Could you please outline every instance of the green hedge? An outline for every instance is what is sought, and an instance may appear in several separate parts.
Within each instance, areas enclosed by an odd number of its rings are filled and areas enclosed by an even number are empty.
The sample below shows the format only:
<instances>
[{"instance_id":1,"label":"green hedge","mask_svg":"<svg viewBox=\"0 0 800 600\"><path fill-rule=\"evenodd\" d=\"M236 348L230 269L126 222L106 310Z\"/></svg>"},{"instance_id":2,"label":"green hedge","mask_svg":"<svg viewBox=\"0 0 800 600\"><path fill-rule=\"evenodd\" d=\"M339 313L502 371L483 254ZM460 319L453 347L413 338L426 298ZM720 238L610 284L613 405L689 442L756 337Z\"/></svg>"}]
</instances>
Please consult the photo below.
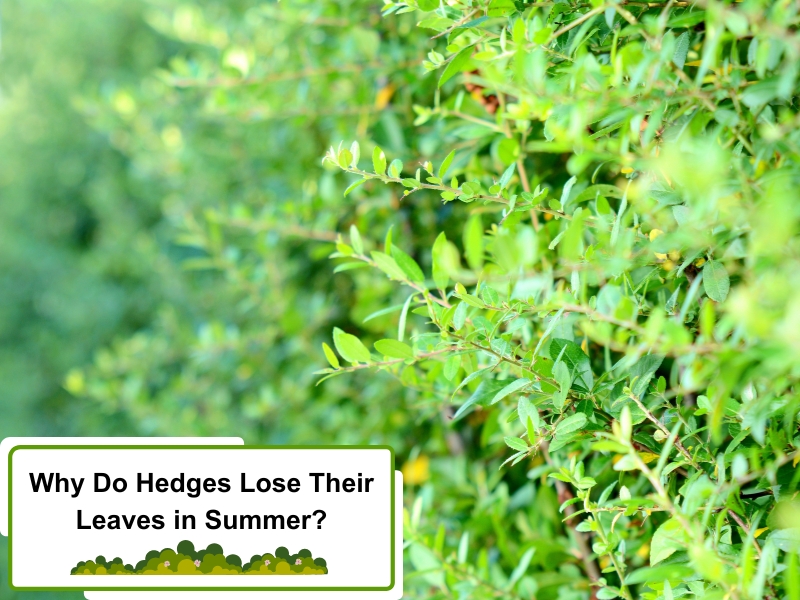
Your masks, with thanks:
<instances>
[{"instance_id":1,"label":"green hedge","mask_svg":"<svg viewBox=\"0 0 800 600\"><path fill-rule=\"evenodd\" d=\"M168 548L148 552L144 558L135 564L124 564L122 558L115 558L109 561L103 555L97 556L94 560L80 561L71 571L71 575L263 575L318 575L327 573L327 562L321 557L314 558L309 550L303 549L292 555L286 547L278 547L275 552L254 555L244 565L241 558L235 554L226 555L219 544L210 544L205 548L196 550L192 541L185 540L180 542L175 550Z\"/></svg>"},{"instance_id":2,"label":"green hedge","mask_svg":"<svg viewBox=\"0 0 800 600\"><path fill-rule=\"evenodd\" d=\"M151 433L243 433L249 442L391 442L406 465L408 595L437 598L763 598L798 598L798 462L799 250L797 68L800 51L795 4L786 2L423 2L407 4L356 2L181 5L152 1L147 23L175 45L168 65L136 86L123 86L83 101L88 116L163 197L164 225L175 243L163 262L185 266L192 300L187 307L168 307L138 334L99 352L93 366L70 374L67 389Z\"/></svg>"}]
</instances>

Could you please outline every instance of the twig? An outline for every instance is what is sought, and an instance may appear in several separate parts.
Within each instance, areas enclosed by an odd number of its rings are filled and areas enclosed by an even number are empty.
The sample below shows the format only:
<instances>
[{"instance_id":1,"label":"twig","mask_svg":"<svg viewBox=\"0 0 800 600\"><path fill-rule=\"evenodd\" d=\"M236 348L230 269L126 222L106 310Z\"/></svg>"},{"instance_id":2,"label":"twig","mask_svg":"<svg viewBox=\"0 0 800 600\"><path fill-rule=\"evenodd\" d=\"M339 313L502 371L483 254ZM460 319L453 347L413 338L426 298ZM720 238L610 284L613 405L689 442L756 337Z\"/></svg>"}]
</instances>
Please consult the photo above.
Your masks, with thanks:
<instances>
[{"instance_id":1,"label":"twig","mask_svg":"<svg viewBox=\"0 0 800 600\"><path fill-rule=\"evenodd\" d=\"M600 578L600 572L596 564L591 558L592 554L591 550L585 536L576 529L577 525L569 525L573 533L581 555L580 557L586 570L587 574L592 582L597 582ZM556 479L555 482L559 500L569 493L564 482ZM548 465L554 466L553 460L549 453L547 442L543 442L540 447L544 458ZM568 517L574 513L575 509L573 505L569 505L564 510Z\"/></svg>"},{"instance_id":2,"label":"twig","mask_svg":"<svg viewBox=\"0 0 800 600\"><path fill-rule=\"evenodd\" d=\"M740 516L735 513L735 512L728 508L727 512L739 525L742 528L746 535L750 536L750 530L746 524L743 521ZM760 546L754 536L753 538L753 542L757 552L758 556L761 557L761 550Z\"/></svg>"},{"instance_id":3,"label":"twig","mask_svg":"<svg viewBox=\"0 0 800 600\"><path fill-rule=\"evenodd\" d=\"M584 14L559 30L552 34L546 44L547 46L553 41L563 34L592 18L598 15L604 11L606 7L602 5Z\"/></svg>"}]
</instances>

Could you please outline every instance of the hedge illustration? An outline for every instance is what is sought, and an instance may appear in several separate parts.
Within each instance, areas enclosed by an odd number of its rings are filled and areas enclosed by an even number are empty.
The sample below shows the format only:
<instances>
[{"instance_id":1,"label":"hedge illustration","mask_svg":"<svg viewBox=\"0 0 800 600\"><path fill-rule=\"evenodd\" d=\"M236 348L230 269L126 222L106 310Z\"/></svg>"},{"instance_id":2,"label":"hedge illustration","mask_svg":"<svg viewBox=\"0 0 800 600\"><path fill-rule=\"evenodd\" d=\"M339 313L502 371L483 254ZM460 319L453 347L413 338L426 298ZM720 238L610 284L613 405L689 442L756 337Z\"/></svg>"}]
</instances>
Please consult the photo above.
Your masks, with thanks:
<instances>
[{"instance_id":1,"label":"hedge illustration","mask_svg":"<svg viewBox=\"0 0 800 600\"><path fill-rule=\"evenodd\" d=\"M79 562L71 571L71 575L322 575L328 573L327 564L323 557L314 558L309 550L303 549L293 555L286 547L278 547L273 553L255 554L245 564L237 554L225 554L221 545L212 543L204 549L196 550L192 541L184 540L178 544L176 549L151 550L145 557L134 565L125 563L121 558L117 557L110 561L101 555L92 560Z\"/></svg>"}]
</instances>

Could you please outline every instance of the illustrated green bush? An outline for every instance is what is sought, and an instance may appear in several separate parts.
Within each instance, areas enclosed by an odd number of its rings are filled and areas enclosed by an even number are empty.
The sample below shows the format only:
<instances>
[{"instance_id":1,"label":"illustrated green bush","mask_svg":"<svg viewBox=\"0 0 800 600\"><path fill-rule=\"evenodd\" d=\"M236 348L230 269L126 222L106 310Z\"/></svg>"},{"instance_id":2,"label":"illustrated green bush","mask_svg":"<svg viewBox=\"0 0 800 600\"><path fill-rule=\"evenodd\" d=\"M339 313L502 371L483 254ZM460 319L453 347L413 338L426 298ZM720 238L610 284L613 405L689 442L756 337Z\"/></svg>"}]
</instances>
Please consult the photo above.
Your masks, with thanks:
<instances>
[{"instance_id":1,"label":"illustrated green bush","mask_svg":"<svg viewBox=\"0 0 800 600\"><path fill-rule=\"evenodd\" d=\"M159 556L159 560L163 561L169 561L175 563L178 557L178 553L174 550L170 548L165 548L160 552Z\"/></svg>"},{"instance_id":2,"label":"illustrated green bush","mask_svg":"<svg viewBox=\"0 0 800 600\"><path fill-rule=\"evenodd\" d=\"M275 552L275 557L284 559L285 560L289 560L290 556L290 554L289 550L285 547L278 547Z\"/></svg>"},{"instance_id":3,"label":"illustrated green bush","mask_svg":"<svg viewBox=\"0 0 800 600\"><path fill-rule=\"evenodd\" d=\"M71 574L84 575L92 575L97 574L98 569L103 569L103 574L105 570L102 564L99 564L94 561L90 560L91 561L81 562L77 564L79 565L72 569Z\"/></svg>"},{"instance_id":4,"label":"illustrated green bush","mask_svg":"<svg viewBox=\"0 0 800 600\"><path fill-rule=\"evenodd\" d=\"M178 553L183 554L187 556L195 556L196 554L194 545L191 541L183 540L178 544L176 549Z\"/></svg>"},{"instance_id":5,"label":"illustrated green bush","mask_svg":"<svg viewBox=\"0 0 800 600\"><path fill-rule=\"evenodd\" d=\"M181 574L198 574L203 571L199 571L194 561L190 556L181 560L177 565L176 573Z\"/></svg>"},{"instance_id":6,"label":"illustrated green bush","mask_svg":"<svg viewBox=\"0 0 800 600\"><path fill-rule=\"evenodd\" d=\"M231 565L235 565L240 567L242 566L242 562L241 558L237 555L233 554L226 556L226 559L227 563Z\"/></svg>"},{"instance_id":7,"label":"illustrated green bush","mask_svg":"<svg viewBox=\"0 0 800 600\"><path fill-rule=\"evenodd\" d=\"M109 575L126 574L130 574L133 572L130 570L128 570L126 566L120 563L113 563L108 567L107 572Z\"/></svg>"},{"instance_id":8,"label":"illustrated green bush","mask_svg":"<svg viewBox=\"0 0 800 600\"><path fill-rule=\"evenodd\" d=\"M205 551L195 552L192 542L184 541L178 544L178 552L168 547L157 553L153 550L146 554L151 558L138 561L135 568L129 564L123 564L122 558L116 558L109 564L101 555L94 561L78 562L70 572L74 575L129 575L133 574L148 575L181 575L196 574L224 575L247 574L257 575L280 574L327 574L325 559L314 559L311 552L305 548L296 554L290 554L288 549L284 547L278 548L274 554L288 556L289 560L268 553L261 555L253 555L250 562L243 565L240 557L236 555L213 554L207 550L221 550L221 546L212 544ZM195 558L199 553L203 555L202 559ZM186 554L180 551L191 552Z\"/></svg>"},{"instance_id":9,"label":"illustrated green bush","mask_svg":"<svg viewBox=\"0 0 800 600\"><path fill-rule=\"evenodd\" d=\"M200 570L204 573L210 573L216 567L224 568L228 566L228 564L223 554L216 554L206 553L201 560Z\"/></svg>"},{"instance_id":10,"label":"illustrated green bush","mask_svg":"<svg viewBox=\"0 0 800 600\"><path fill-rule=\"evenodd\" d=\"M159 564L163 562L159 555L146 561L145 566L141 569L144 571L151 571L156 570Z\"/></svg>"}]
</instances>

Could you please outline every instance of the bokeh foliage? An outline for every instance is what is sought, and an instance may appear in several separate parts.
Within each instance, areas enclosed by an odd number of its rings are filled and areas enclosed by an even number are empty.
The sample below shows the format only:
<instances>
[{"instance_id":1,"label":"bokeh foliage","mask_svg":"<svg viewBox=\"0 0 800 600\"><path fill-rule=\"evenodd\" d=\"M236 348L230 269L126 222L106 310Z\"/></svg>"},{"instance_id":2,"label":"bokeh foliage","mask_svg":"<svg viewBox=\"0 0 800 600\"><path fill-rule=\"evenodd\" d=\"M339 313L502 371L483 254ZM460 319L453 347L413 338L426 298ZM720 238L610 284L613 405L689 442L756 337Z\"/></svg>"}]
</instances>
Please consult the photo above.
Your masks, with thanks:
<instances>
[{"instance_id":1,"label":"bokeh foliage","mask_svg":"<svg viewBox=\"0 0 800 600\"><path fill-rule=\"evenodd\" d=\"M97 418L138 434L228 434L263 443L390 443L406 463L407 596L439 598L799 598L798 417L798 227L797 6L787 2L471 2L181 2L153 0L129 6L103 4L105 17L148 39L140 59L116 56L114 70L64 84L74 132L41 140L43 149L73 148L81 165L105 177L99 205L85 202L87 219L105 225L77 251L60 246L54 254L74 271L66 282L93 272L100 284L122 281L130 311L92 338L57 330L51 352L74 399L80 433L96 433ZM20 190L31 207L56 207L68 197L63 177L50 196ZM58 352L73 337L97 351L90 367ZM38 351L43 341L11 317L8 327ZM42 294L53 277L24 275ZM94 306L80 299L63 305L94 316ZM61 397L52 389L35 397L37 403ZM27 237L32 253L49 238ZM79 143L96 140L95 155ZM56 80L45 67L42 86Z\"/></svg>"}]
</instances>

